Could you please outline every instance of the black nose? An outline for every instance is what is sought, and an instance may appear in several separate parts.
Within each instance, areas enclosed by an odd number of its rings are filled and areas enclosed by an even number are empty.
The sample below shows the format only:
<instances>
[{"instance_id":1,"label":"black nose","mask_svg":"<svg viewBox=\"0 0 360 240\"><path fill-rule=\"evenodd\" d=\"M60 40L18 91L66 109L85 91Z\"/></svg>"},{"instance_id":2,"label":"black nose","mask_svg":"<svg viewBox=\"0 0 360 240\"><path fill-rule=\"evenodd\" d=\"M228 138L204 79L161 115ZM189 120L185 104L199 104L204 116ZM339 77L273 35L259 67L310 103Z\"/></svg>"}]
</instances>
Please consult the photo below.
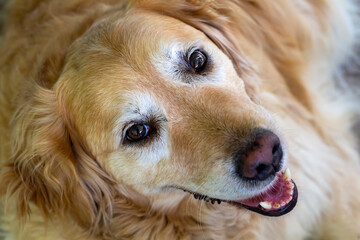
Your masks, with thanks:
<instances>
[{"instance_id":1,"label":"black nose","mask_svg":"<svg viewBox=\"0 0 360 240\"><path fill-rule=\"evenodd\" d=\"M255 137L255 140L251 141L249 145L245 151L241 151L241 154L237 154L236 161L237 169L237 173L242 177L246 179L255 180L264 180L273 175L280 170L280 163L283 157L283 153L279 137L270 131L260 131Z\"/></svg>"}]
</instances>

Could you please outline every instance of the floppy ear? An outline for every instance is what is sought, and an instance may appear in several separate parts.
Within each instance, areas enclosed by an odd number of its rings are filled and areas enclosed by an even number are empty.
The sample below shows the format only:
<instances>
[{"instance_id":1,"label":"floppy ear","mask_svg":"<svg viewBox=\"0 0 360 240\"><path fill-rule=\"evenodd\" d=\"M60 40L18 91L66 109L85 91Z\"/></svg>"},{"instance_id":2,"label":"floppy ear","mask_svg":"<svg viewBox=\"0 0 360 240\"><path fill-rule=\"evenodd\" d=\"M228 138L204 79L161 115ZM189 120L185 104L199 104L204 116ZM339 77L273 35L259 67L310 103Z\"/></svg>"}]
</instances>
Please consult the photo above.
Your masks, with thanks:
<instances>
[{"instance_id":1,"label":"floppy ear","mask_svg":"<svg viewBox=\"0 0 360 240\"><path fill-rule=\"evenodd\" d=\"M95 229L90 226L106 227L106 221L112 213L112 197L115 191L115 181L106 172L89 152L72 127L64 112L66 109L55 95L54 91L37 85L32 90L32 95L20 106L12 120L11 127L11 158L0 174L1 189L0 194L17 201L17 211L20 217L25 217L31 212L30 203L34 204L41 210L45 217L55 214L60 216L66 213L73 214L80 224L88 229Z\"/></svg>"}]
</instances>

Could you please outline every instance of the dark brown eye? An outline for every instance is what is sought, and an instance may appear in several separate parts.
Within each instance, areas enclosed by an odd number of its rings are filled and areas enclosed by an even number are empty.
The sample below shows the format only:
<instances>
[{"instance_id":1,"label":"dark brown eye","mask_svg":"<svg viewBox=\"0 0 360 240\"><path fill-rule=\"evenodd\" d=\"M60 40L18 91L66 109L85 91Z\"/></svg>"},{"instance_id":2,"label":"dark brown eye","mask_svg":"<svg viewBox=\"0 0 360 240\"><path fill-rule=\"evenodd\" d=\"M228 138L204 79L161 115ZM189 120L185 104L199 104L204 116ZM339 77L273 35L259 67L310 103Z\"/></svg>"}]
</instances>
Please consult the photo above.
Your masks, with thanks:
<instances>
[{"instance_id":1,"label":"dark brown eye","mask_svg":"<svg viewBox=\"0 0 360 240\"><path fill-rule=\"evenodd\" d=\"M136 124L132 126L126 131L126 138L131 141L138 141L143 139L148 136L149 130L149 126L145 124Z\"/></svg>"},{"instance_id":2,"label":"dark brown eye","mask_svg":"<svg viewBox=\"0 0 360 240\"><path fill-rule=\"evenodd\" d=\"M205 54L199 50L195 50L190 56L189 59L189 63L194 70L198 72L203 70L206 65L207 61L207 58Z\"/></svg>"}]
</instances>

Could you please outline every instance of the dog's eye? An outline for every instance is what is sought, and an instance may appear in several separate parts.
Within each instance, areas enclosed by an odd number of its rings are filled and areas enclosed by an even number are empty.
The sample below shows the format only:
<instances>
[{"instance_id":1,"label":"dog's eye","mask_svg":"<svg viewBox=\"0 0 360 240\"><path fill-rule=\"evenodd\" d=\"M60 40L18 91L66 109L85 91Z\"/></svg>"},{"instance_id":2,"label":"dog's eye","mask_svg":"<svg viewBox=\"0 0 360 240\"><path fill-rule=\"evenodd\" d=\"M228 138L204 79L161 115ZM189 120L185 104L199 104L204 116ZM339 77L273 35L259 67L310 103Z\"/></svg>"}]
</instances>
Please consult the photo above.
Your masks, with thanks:
<instances>
[{"instance_id":1,"label":"dog's eye","mask_svg":"<svg viewBox=\"0 0 360 240\"><path fill-rule=\"evenodd\" d=\"M126 131L126 138L129 140L134 142L137 141L144 139L148 135L150 127L148 125L144 124L136 124L132 126Z\"/></svg>"},{"instance_id":2,"label":"dog's eye","mask_svg":"<svg viewBox=\"0 0 360 240\"><path fill-rule=\"evenodd\" d=\"M205 67L207 62L207 58L205 54L199 50L194 50L196 51L192 52L189 58L189 63L193 69L197 72L204 70Z\"/></svg>"}]
</instances>

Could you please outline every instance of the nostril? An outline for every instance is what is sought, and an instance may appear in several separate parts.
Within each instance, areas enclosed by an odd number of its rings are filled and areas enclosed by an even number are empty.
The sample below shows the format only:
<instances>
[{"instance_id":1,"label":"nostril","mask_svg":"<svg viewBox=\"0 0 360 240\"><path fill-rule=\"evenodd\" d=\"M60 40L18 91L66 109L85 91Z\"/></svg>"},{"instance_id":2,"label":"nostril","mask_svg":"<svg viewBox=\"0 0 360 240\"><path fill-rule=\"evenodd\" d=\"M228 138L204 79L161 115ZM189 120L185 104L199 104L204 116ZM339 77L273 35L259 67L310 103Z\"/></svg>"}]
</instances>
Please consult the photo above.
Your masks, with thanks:
<instances>
[{"instance_id":1,"label":"nostril","mask_svg":"<svg viewBox=\"0 0 360 240\"><path fill-rule=\"evenodd\" d=\"M274 145L273 152L273 167L275 171L276 172L280 171L280 166L281 160L283 157L283 151L281 146L280 144L276 146L276 150L274 152L275 147Z\"/></svg>"},{"instance_id":2,"label":"nostril","mask_svg":"<svg viewBox=\"0 0 360 240\"><path fill-rule=\"evenodd\" d=\"M269 176L273 170L271 165L261 164L259 164L256 168L257 174L256 178L260 180L264 180L269 177Z\"/></svg>"},{"instance_id":3,"label":"nostril","mask_svg":"<svg viewBox=\"0 0 360 240\"><path fill-rule=\"evenodd\" d=\"M256 167L256 171L259 173L261 173L265 171L267 167L265 164L260 164L260 165Z\"/></svg>"},{"instance_id":4,"label":"nostril","mask_svg":"<svg viewBox=\"0 0 360 240\"><path fill-rule=\"evenodd\" d=\"M272 154L275 155L279 149L280 145L280 143L276 143L273 148L272 150Z\"/></svg>"}]
</instances>

